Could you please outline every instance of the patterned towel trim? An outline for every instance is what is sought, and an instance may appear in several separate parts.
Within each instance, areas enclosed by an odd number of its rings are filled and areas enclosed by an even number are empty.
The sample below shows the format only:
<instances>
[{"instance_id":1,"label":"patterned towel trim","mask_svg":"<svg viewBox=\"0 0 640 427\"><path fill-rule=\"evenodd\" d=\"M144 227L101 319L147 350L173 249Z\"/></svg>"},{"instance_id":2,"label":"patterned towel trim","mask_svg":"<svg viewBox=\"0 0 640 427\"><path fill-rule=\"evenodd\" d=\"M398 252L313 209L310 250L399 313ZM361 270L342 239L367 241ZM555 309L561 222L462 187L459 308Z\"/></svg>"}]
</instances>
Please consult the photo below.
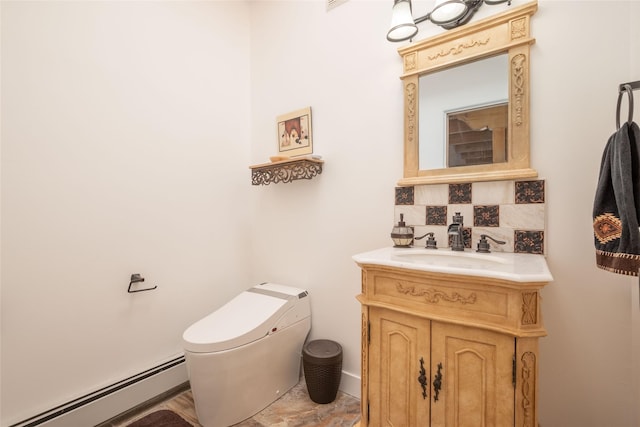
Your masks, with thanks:
<instances>
[{"instance_id":1,"label":"patterned towel trim","mask_svg":"<svg viewBox=\"0 0 640 427\"><path fill-rule=\"evenodd\" d=\"M596 250L596 261L597 267L614 273L632 276L638 276L638 272L640 268L640 255L632 254L608 252L600 250Z\"/></svg>"}]
</instances>

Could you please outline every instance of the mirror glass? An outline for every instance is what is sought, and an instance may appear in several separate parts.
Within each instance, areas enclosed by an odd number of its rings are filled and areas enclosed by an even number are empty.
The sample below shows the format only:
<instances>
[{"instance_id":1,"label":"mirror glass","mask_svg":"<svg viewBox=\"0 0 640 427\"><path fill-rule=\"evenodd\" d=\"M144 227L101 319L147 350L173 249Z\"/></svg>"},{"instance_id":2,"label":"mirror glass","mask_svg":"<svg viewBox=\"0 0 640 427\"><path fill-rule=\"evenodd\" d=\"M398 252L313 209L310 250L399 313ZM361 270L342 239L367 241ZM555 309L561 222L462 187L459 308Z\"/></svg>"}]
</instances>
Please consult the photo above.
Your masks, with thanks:
<instances>
[{"instance_id":1,"label":"mirror glass","mask_svg":"<svg viewBox=\"0 0 640 427\"><path fill-rule=\"evenodd\" d=\"M419 77L419 169L424 170L505 162L507 158L508 88L508 54L502 54L431 73Z\"/></svg>"}]
</instances>

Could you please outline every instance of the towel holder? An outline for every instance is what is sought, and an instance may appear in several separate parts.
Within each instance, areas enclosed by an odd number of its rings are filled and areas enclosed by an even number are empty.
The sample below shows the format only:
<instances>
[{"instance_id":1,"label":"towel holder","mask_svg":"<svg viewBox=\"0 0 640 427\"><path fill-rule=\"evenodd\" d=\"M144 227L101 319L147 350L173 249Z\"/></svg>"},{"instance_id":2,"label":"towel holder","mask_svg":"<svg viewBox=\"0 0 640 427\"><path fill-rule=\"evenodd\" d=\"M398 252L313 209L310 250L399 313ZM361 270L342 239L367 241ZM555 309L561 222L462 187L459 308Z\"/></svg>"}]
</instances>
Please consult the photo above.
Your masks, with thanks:
<instances>
[{"instance_id":1,"label":"towel holder","mask_svg":"<svg viewBox=\"0 0 640 427\"><path fill-rule=\"evenodd\" d=\"M631 123L633 120L633 111L634 105L633 90L640 90L640 80L632 82L624 83L619 85L619 93L617 102L616 117L616 129L619 130L620 128L620 110L622 97L623 93L627 93L629 104L628 108L629 108L627 123ZM640 298L640 269L638 273L639 283L639 300ZM640 306L640 299L639 301L639 308Z\"/></svg>"},{"instance_id":2,"label":"towel holder","mask_svg":"<svg viewBox=\"0 0 640 427\"><path fill-rule=\"evenodd\" d=\"M619 130L620 128L620 113L622 97L625 92L627 93L629 103L628 110L628 116L627 123L631 123L633 120L634 108L634 104L633 91L640 89L640 81L631 82L625 83L619 85L619 93L617 102L616 117L616 129Z\"/></svg>"},{"instance_id":3,"label":"towel holder","mask_svg":"<svg viewBox=\"0 0 640 427\"><path fill-rule=\"evenodd\" d=\"M134 283L144 282L145 278L140 275L142 274L135 273L131 274L130 281L127 293L133 293L146 291L153 290L157 288L157 285L152 287L141 289L132 290L131 288Z\"/></svg>"}]
</instances>

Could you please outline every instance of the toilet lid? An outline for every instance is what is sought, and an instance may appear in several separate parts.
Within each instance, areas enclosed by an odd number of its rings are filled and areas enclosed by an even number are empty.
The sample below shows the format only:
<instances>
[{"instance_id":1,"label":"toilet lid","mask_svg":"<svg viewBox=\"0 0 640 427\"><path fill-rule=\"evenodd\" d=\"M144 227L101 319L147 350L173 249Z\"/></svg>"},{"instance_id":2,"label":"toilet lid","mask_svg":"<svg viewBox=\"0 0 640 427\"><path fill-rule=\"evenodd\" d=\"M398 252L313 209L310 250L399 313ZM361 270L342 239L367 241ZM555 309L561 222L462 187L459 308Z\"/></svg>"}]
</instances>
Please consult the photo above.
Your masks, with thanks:
<instances>
[{"instance_id":1,"label":"toilet lid","mask_svg":"<svg viewBox=\"0 0 640 427\"><path fill-rule=\"evenodd\" d=\"M201 353L228 350L251 342L266 336L270 331L272 326L294 303L295 297L278 297L255 292L245 291L214 312L190 326L183 334L184 350Z\"/></svg>"}]
</instances>

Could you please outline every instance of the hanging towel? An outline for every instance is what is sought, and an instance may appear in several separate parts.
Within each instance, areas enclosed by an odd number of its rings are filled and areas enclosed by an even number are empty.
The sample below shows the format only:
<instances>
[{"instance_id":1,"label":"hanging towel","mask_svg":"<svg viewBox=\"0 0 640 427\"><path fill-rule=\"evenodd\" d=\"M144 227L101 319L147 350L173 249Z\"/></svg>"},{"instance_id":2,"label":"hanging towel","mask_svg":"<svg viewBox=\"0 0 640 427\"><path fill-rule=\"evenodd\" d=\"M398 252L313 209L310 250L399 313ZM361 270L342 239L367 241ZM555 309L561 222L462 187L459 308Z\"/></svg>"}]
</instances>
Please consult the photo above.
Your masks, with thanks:
<instances>
[{"instance_id":1,"label":"hanging towel","mask_svg":"<svg viewBox=\"0 0 640 427\"><path fill-rule=\"evenodd\" d=\"M639 154L640 130L636 122L626 122L608 140L602 157L600 173L593 208L593 224L595 239L596 263L599 268L616 273L637 276L640 265L640 232L638 228L640 220L640 158Z\"/></svg>"}]
</instances>

